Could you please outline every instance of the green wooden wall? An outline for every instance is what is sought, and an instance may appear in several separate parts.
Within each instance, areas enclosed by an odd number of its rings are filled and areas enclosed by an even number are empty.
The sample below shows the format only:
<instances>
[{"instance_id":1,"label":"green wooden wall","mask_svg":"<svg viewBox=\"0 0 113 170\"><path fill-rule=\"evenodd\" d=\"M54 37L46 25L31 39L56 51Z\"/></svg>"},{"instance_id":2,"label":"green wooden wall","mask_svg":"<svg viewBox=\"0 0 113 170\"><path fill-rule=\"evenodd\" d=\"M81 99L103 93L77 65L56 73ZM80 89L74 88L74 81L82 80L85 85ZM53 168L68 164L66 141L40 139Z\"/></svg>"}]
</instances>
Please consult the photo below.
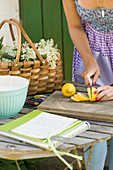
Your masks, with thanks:
<instances>
[{"instance_id":1,"label":"green wooden wall","mask_svg":"<svg viewBox=\"0 0 113 170\"><path fill-rule=\"evenodd\" d=\"M23 26L25 30L28 34L34 43L35 42L39 42L39 40L43 38L47 40L48 39L52 38L55 40L55 44L58 44L58 47L61 51L62 60L63 64L63 75L64 75L63 79L66 80L71 80L72 78L72 68L73 48L73 44L70 38L67 26L67 24L62 4L62 0L20 0L20 17L22 21Z\"/></svg>"}]
</instances>

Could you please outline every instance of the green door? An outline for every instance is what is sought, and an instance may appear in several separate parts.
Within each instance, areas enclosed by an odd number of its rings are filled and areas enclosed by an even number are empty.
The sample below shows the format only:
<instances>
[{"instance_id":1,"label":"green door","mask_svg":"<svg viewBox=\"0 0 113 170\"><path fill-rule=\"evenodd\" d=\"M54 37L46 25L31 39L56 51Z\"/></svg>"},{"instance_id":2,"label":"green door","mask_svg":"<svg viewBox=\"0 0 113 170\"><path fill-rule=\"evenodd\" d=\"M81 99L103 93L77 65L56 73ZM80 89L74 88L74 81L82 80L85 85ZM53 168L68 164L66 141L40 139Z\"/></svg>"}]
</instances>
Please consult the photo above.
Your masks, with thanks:
<instances>
[{"instance_id":1,"label":"green door","mask_svg":"<svg viewBox=\"0 0 113 170\"><path fill-rule=\"evenodd\" d=\"M61 51L62 60L63 64L63 70L64 80L71 80L72 78L72 68L73 48L73 44L70 38L67 26L67 24L62 4L62 0L20 0L20 16L23 26L25 30L28 34L34 43L35 42L39 42L40 39L44 38L45 40L53 38L55 42L55 44L58 44L58 47Z\"/></svg>"}]
</instances>

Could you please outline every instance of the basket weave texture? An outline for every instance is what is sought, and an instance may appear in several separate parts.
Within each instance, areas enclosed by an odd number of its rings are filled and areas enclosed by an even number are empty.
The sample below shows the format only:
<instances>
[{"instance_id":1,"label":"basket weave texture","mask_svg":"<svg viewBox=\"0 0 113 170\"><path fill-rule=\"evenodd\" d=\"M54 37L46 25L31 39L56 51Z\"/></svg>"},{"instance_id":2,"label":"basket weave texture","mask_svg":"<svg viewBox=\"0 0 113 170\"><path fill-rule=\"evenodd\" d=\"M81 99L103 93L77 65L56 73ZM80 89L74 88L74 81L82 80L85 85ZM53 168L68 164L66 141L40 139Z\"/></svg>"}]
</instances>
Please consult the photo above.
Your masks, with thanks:
<instances>
[{"instance_id":1,"label":"basket weave texture","mask_svg":"<svg viewBox=\"0 0 113 170\"><path fill-rule=\"evenodd\" d=\"M58 58L58 59L56 62L56 67L53 67L49 66L46 60L47 59L43 59L35 45L31 40L24 30L21 25L16 19L12 18L8 20L3 20L0 24L0 29L6 23L10 24L9 25L10 31L13 41L15 41L15 37L13 31L12 25L16 27L17 28L18 38L18 47L16 59L15 61L10 63L1 61L0 64L0 75L7 75L20 76L28 79L29 81L28 95L32 95L38 93L51 92L54 90L60 90L62 86L62 80L63 76L62 71L62 62L60 53L59 49ZM22 33L24 37L28 42L29 44L34 50L39 59L40 60L36 60L30 61L31 60L20 62L19 61L21 50L21 37Z\"/></svg>"}]
</instances>

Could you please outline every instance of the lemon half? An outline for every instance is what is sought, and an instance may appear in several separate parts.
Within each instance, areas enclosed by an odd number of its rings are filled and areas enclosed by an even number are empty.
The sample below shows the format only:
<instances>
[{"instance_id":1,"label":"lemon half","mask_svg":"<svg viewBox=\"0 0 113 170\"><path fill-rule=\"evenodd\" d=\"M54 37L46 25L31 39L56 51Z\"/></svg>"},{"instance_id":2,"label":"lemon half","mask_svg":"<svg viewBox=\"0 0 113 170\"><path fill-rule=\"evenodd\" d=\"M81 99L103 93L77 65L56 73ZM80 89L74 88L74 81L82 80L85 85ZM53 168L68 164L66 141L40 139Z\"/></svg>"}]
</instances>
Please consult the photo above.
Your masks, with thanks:
<instances>
[{"instance_id":1,"label":"lemon half","mask_svg":"<svg viewBox=\"0 0 113 170\"><path fill-rule=\"evenodd\" d=\"M62 90L63 95L67 97L70 97L74 95L76 91L76 90L75 86L71 83L65 83L67 84L63 85Z\"/></svg>"}]
</instances>

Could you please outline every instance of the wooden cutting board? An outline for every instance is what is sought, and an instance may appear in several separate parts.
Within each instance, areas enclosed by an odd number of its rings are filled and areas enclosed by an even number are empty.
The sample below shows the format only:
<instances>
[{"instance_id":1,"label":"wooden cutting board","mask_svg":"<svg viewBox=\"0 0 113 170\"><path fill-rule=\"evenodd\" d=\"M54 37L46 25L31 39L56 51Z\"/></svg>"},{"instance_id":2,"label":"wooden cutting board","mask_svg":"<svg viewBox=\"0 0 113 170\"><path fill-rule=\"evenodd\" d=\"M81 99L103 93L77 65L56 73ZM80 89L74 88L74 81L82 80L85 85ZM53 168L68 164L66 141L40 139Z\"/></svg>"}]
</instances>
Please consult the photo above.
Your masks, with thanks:
<instances>
[{"instance_id":1,"label":"wooden cutting board","mask_svg":"<svg viewBox=\"0 0 113 170\"><path fill-rule=\"evenodd\" d=\"M41 110L61 115L72 117L83 119L94 120L100 121L113 122L113 101L95 102L75 102L70 98L64 97L61 91L57 91L52 94L43 102L38 106L38 109Z\"/></svg>"}]
</instances>

